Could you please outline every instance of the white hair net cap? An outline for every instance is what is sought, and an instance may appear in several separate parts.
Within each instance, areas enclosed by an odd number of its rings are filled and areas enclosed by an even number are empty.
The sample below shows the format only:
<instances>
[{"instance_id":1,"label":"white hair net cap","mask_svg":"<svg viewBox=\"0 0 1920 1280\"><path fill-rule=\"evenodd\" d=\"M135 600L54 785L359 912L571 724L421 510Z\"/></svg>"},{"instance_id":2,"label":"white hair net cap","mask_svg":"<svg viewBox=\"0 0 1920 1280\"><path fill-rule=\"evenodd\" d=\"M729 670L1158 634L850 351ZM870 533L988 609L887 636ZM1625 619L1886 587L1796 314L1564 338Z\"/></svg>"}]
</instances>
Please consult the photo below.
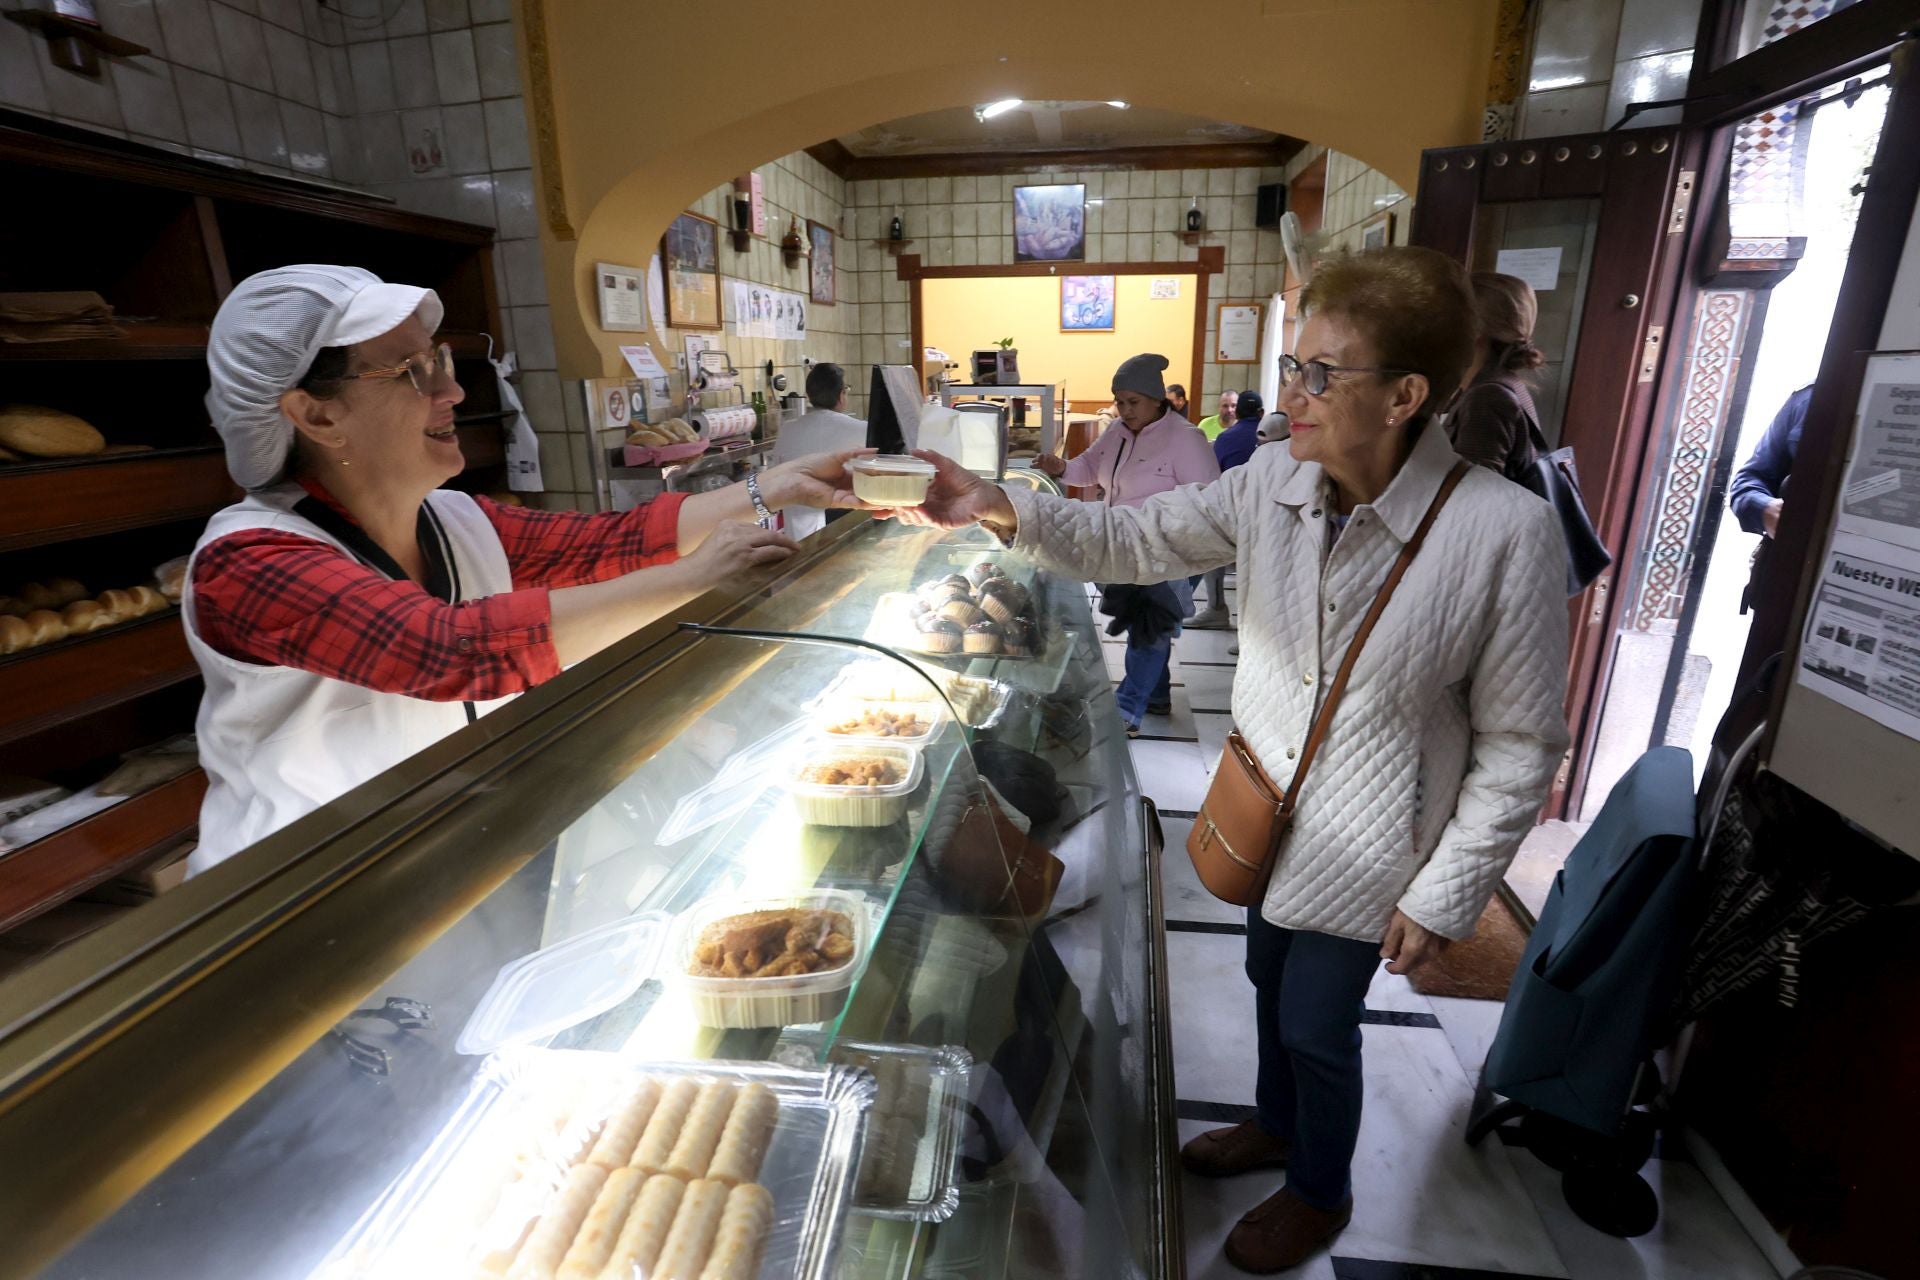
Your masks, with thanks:
<instances>
[{"instance_id":1,"label":"white hair net cap","mask_svg":"<svg viewBox=\"0 0 1920 1280\"><path fill-rule=\"evenodd\" d=\"M344 265L293 265L257 273L241 282L221 305L212 324L208 355L211 383L206 402L214 426L223 439L229 473L248 491L268 487L284 477L295 430L280 408L279 398L303 380L321 349L364 342L388 333L417 313L429 331L438 330L444 306L431 289L384 282L368 271Z\"/></svg>"},{"instance_id":2,"label":"white hair net cap","mask_svg":"<svg viewBox=\"0 0 1920 1280\"><path fill-rule=\"evenodd\" d=\"M1290 418L1285 413L1277 412L1268 413L1261 421L1256 432L1257 439L1264 444L1286 439L1290 436Z\"/></svg>"}]
</instances>

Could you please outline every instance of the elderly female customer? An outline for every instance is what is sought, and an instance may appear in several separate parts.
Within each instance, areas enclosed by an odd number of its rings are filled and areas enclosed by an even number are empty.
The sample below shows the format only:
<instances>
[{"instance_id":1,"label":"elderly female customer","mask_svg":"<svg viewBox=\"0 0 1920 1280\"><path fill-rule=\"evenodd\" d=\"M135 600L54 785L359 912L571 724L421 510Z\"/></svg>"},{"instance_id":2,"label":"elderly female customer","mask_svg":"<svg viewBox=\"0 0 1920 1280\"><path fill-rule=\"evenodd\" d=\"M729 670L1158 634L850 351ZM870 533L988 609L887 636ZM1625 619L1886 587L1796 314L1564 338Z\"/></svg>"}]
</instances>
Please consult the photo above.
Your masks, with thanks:
<instances>
[{"instance_id":1,"label":"elderly female customer","mask_svg":"<svg viewBox=\"0 0 1920 1280\"><path fill-rule=\"evenodd\" d=\"M249 495L212 517L190 561L182 604L189 644L207 682L196 730L209 785L191 870L199 873L469 723L503 699L528 689L747 568L788 557L795 543L752 522L772 507L858 505L845 488L844 463L859 451L788 461L745 484L698 496L666 495L634 511L593 515L522 510L439 487L464 468L453 415L463 398L448 347L434 341L443 306L433 291L385 282L358 268L310 264L265 271L242 282L222 304L211 329L209 410L224 441L230 473Z\"/></svg>"},{"instance_id":2,"label":"elderly female customer","mask_svg":"<svg viewBox=\"0 0 1920 1280\"><path fill-rule=\"evenodd\" d=\"M1105 505L1132 507L1179 485L1208 483L1220 477L1220 466L1204 435L1170 404L1162 378L1169 360L1158 354L1140 354L1123 362L1112 377L1112 388L1120 415L1118 428L1110 428L1088 449L1070 460L1041 454L1035 467L1076 487L1099 486ZM1180 621L1192 607L1192 586L1184 573L1169 581L1155 580L1173 625L1171 631L1152 619L1128 622L1124 677L1115 694L1129 736L1138 734L1145 714L1165 716L1171 713L1171 645Z\"/></svg>"},{"instance_id":3,"label":"elderly female customer","mask_svg":"<svg viewBox=\"0 0 1920 1280\"><path fill-rule=\"evenodd\" d=\"M1532 342L1538 307L1536 293L1527 282L1511 275L1478 271L1471 277L1479 335L1475 372L1445 424L1455 449L1461 457L1502 474L1518 483L1526 483L1544 443L1527 375L1544 364L1544 355Z\"/></svg>"},{"instance_id":4,"label":"elderly female customer","mask_svg":"<svg viewBox=\"0 0 1920 1280\"><path fill-rule=\"evenodd\" d=\"M1536 815L1567 739L1562 709L1567 644L1563 545L1549 507L1524 490L1475 467L1463 476L1361 653L1260 905L1249 911L1246 971L1255 989L1259 1058L1256 1119L1196 1137L1182 1152L1187 1169L1207 1177L1285 1165L1288 1185L1242 1218L1225 1245L1230 1262L1257 1273L1295 1266L1346 1224L1353 1212L1350 1168L1361 1120L1361 1004L1382 956L1403 974L1468 935ZM1473 357L1472 293L1458 264L1433 251L1391 247L1325 263L1305 291L1297 354L1282 359L1289 446L1262 450L1213 485L1177 487L1135 507L1082 504L990 485L942 460L926 503L899 518L950 527L978 520L1010 546L1061 572L1101 579L1156 581L1238 560L1243 650L1231 699L1237 725L1277 786L1289 786L1318 703L1378 588L1458 460L1433 416L1454 395Z\"/></svg>"}]
</instances>

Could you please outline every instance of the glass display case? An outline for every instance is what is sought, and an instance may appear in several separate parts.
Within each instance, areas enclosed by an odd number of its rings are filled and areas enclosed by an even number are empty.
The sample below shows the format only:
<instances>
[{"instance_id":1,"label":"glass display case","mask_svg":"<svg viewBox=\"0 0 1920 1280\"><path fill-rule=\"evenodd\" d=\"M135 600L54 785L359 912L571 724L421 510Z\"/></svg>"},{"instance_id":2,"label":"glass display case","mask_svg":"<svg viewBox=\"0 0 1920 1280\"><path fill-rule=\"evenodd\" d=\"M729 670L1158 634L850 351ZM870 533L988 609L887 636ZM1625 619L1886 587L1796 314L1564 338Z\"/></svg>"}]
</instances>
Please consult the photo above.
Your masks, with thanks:
<instances>
[{"instance_id":1,"label":"glass display case","mask_svg":"<svg viewBox=\"0 0 1920 1280\"><path fill-rule=\"evenodd\" d=\"M553 1274L530 1258L557 1210L492 1244L465 1187L521 1139L500 1205L530 1184L555 1195L583 1178L597 1217L619 1178L590 1170L622 1114L652 1115L630 1164L642 1170L655 1123L681 1078L743 1100L758 1082L780 1098L760 1177L773 1199L762 1277L1161 1277L1181 1274L1156 818L1138 792L1082 583L1054 581L975 530L945 534L853 517L834 522L790 562L720 589L0 988L0 1167L38 1171L0 1197L1 1274L144 1277ZM719 1153L658 1174L719 1187ZM970 614L1025 624L976 629Z\"/></svg>"}]
</instances>

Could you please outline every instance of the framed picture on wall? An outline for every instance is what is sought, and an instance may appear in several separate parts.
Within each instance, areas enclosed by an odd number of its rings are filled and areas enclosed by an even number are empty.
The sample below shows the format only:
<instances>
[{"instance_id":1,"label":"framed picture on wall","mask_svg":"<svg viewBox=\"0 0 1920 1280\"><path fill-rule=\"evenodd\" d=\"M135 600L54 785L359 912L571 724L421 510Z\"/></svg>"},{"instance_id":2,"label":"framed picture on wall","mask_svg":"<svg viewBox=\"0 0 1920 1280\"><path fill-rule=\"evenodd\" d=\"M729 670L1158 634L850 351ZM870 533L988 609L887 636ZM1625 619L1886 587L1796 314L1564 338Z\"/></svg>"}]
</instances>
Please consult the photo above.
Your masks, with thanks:
<instances>
[{"instance_id":1,"label":"framed picture on wall","mask_svg":"<svg viewBox=\"0 0 1920 1280\"><path fill-rule=\"evenodd\" d=\"M1363 251L1386 247L1393 244L1394 212L1390 209L1377 214L1363 223L1361 229L1361 247Z\"/></svg>"},{"instance_id":2,"label":"framed picture on wall","mask_svg":"<svg viewBox=\"0 0 1920 1280\"><path fill-rule=\"evenodd\" d=\"M662 240L662 253L667 279L667 323L673 328L720 329L721 313L717 249L717 222L690 212L679 215L670 225Z\"/></svg>"},{"instance_id":3,"label":"framed picture on wall","mask_svg":"<svg viewBox=\"0 0 1920 1280\"><path fill-rule=\"evenodd\" d=\"M1259 302L1222 302L1217 310L1215 362L1220 363L1256 363L1258 359L1264 314L1264 304Z\"/></svg>"},{"instance_id":4,"label":"framed picture on wall","mask_svg":"<svg viewBox=\"0 0 1920 1280\"><path fill-rule=\"evenodd\" d=\"M810 255L810 298L815 304L836 305L835 284L835 232L830 226L809 219L806 224Z\"/></svg>"},{"instance_id":5,"label":"framed picture on wall","mask_svg":"<svg viewBox=\"0 0 1920 1280\"><path fill-rule=\"evenodd\" d=\"M1116 302L1115 297L1116 276L1108 275L1096 276L1062 276L1060 281L1061 297L1061 331L1066 332L1111 332L1115 327Z\"/></svg>"},{"instance_id":6,"label":"framed picture on wall","mask_svg":"<svg viewBox=\"0 0 1920 1280\"><path fill-rule=\"evenodd\" d=\"M1017 187L1014 192L1014 259L1015 263L1085 260L1085 187L1081 183Z\"/></svg>"}]
</instances>

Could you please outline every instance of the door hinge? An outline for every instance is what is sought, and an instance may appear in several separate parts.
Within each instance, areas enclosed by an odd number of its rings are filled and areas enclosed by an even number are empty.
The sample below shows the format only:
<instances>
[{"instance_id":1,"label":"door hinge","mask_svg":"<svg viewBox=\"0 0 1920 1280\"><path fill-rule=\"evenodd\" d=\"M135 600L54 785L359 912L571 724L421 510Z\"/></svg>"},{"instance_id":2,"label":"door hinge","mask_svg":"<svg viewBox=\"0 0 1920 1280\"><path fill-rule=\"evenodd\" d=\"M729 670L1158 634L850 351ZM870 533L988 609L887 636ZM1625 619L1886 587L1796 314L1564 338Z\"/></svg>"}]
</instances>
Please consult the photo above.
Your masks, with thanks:
<instances>
[{"instance_id":1,"label":"door hinge","mask_svg":"<svg viewBox=\"0 0 1920 1280\"><path fill-rule=\"evenodd\" d=\"M1604 574L1591 585L1591 605L1588 622L1589 626L1599 625L1603 620L1610 587L1610 574Z\"/></svg>"},{"instance_id":2,"label":"door hinge","mask_svg":"<svg viewBox=\"0 0 1920 1280\"><path fill-rule=\"evenodd\" d=\"M1653 382L1659 366L1660 355L1664 339L1664 326L1649 326L1644 343L1637 381L1642 384Z\"/></svg>"},{"instance_id":3,"label":"door hinge","mask_svg":"<svg viewBox=\"0 0 1920 1280\"><path fill-rule=\"evenodd\" d=\"M1670 236L1684 232L1688 224L1696 179L1696 171L1681 171L1674 192L1667 231Z\"/></svg>"},{"instance_id":4,"label":"door hinge","mask_svg":"<svg viewBox=\"0 0 1920 1280\"><path fill-rule=\"evenodd\" d=\"M1570 784L1570 778L1573 759L1573 751L1571 747L1564 754L1556 772L1552 786L1552 790L1558 792L1565 792Z\"/></svg>"}]
</instances>

